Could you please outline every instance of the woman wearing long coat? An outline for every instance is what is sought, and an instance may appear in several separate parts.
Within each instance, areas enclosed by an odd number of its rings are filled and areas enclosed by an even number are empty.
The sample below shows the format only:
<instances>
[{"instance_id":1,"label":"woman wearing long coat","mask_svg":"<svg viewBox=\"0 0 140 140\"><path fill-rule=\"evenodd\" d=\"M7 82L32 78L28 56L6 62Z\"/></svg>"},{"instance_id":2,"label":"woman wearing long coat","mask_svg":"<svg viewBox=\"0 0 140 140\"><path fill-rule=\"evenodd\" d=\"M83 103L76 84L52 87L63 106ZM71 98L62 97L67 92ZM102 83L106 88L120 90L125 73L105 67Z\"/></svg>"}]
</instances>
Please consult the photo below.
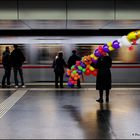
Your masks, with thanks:
<instances>
[{"instance_id":1,"label":"woman wearing long coat","mask_svg":"<svg viewBox=\"0 0 140 140\"><path fill-rule=\"evenodd\" d=\"M110 69L112 64L112 60L110 56L103 56L99 58L98 58L97 62L96 67L98 70L96 82L96 89L99 90L99 99L95 101L102 103L103 103L103 92L105 89L106 93L106 102L109 102L109 94L111 87L111 73Z\"/></svg>"},{"instance_id":2,"label":"woman wearing long coat","mask_svg":"<svg viewBox=\"0 0 140 140\"><path fill-rule=\"evenodd\" d=\"M63 81L64 71L65 73L64 67L68 66L67 65L63 57L63 52L60 51L53 62L53 66L55 74L55 87L58 88L58 80L60 77L60 87L63 88Z\"/></svg>"}]
</instances>

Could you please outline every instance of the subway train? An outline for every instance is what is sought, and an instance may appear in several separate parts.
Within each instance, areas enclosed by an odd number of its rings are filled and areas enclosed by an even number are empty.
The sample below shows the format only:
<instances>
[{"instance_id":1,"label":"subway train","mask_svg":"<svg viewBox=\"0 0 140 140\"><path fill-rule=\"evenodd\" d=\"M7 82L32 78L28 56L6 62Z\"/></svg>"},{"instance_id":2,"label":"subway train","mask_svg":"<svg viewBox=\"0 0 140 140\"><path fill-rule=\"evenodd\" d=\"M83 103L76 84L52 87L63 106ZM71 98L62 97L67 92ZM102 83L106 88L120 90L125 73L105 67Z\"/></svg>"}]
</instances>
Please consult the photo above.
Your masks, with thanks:
<instances>
[{"instance_id":1,"label":"subway train","mask_svg":"<svg viewBox=\"0 0 140 140\"><path fill-rule=\"evenodd\" d=\"M23 66L24 78L26 83L43 82L54 82L54 72L52 67L52 63L58 51L63 51L64 55L64 59L67 61L73 49L76 49L79 56L82 57L90 54L100 45L102 45L110 41L112 41L121 38L121 36L67 36L69 37L63 36L34 36L36 37L30 36L19 37L1 37L0 40L0 82L1 82L3 74L2 58L2 54L5 49L6 46L9 46L12 52L14 44L18 44L21 49L23 52L26 58L26 60ZM138 40L137 45L133 46L133 50L127 50L129 49L125 47L117 50L112 51L110 54L112 58L113 62L111 70L112 74L112 82L115 83L140 83L140 40ZM85 74L84 79L84 83L95 83L96 77L92 76L86 76ZM13 72L11 76L11 80L13 83ZM65 76L64 81L65 81L69 80Z\"/></svg>"}]
</instances>

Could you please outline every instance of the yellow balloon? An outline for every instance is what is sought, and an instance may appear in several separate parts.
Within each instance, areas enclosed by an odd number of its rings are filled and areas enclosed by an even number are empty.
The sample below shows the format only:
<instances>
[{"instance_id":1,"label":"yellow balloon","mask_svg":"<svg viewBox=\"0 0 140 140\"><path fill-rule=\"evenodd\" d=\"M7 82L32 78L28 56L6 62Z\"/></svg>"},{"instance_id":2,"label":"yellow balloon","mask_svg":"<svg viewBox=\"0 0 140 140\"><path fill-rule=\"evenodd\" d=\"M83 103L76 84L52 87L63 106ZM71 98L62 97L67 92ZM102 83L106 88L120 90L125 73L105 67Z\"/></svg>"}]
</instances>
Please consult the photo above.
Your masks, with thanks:
<instances>
[{"instance_id":1,"label":"yellow balloon","mask_svg":"<svg viewBox=\"0 0 140 140\"><path fill-rule=\"evenodd\" d=\"M127 37L131 42L131 40L135 40L137 37L136 38L136 33L134 32L130 32L127 36Z\"/></svg>"},{"instance_id":2,"label":"yellow balloon","mask_svg":"<svg viewBox=\"0 0 140 140\"><path fill-rule=\"evenodd\" d=\"M89 69L91 70L89 71L94 71L95 70L91 65Z\"/></svg>"},{"instance_id":3,"label":"yellow balloon","mask_svg":"<svg viewBox=\"0 0 140 140\"><path fill-rule=\"evenodd\" d=\"M138 37L140 38L140 30L139 30L136 32Z\"/></svg>"},{"instance_id":4,"label":"yellow balloon","mask_svg":"<svg viewBox=\"0 0 140 140\"><path fill-rule=\"evenodd\" d=\"M93 59L96 60L99 58L97 57L96 57L93 53Z\"/></svg>"},{"instance_id":5,"label":"yellow balloon","mask_svg":"<svg viewBox=\"0 0 140 140\"><path fill-rule=\"evenodd\" d=\"M112 42L108 42L107 45L108 47L112 47Z\"/></svg>"},{"instance_id":6,"label":"yellow balloon","mask_svg":"<svg viewBox=\"0 0 140 140\"><path fill-rule=\"evenodd\" d=\"M111 45L108 49L111 51L115 50Z\"/></svg>"},{"instance_id":7,"label":"yellow balloon","mask_svg":"<svg viewBox=\"0 0 140 140\"><path fill-rule=\"evenodd\" d=\"M94 54L91 54L90 57L93 58L94 58Z\"/></svg>"}]
</instances>

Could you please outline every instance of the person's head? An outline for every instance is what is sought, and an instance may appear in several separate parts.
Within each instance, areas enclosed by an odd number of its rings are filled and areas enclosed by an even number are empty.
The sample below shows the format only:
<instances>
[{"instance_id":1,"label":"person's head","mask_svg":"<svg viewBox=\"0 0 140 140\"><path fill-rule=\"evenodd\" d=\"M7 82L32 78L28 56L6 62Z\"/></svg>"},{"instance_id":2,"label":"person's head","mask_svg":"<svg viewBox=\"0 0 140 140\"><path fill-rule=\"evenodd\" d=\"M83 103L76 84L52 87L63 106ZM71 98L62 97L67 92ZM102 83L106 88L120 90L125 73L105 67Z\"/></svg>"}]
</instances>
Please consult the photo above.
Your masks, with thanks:
<instances>
[{"instance_id":1,"label":"person's head","mask_svg":"<svg viewBox=\"0 0 140 140\"><path fill-rule=\"evenodd\" d=\"M63 57L63 52L61 51L58 52L58 57L61 58Z\"/></svg>"},{"instance_id":2,"label":"person's head","mask_svg":"<svg viewBox=\"0 0 140 140\"><path fill-rule=\"evenodd\" d=\"M19 47L16 43L14 46L14 49L18 49Z\"/></svg>"},{"instance_id":3,"label":"person's head","mask_svg":"<svg viewBox=\"0 0 140 140\"><path fill-rule=\"evenodd\" d=\"M7 45L5 49L7 50L5 51L8 51L9 53L10 49Z\"/></svg>"},{"instance_id":4,"label":"person's head","mask_svg":"<svg viewBox=\"0 0 140 140\"><path fill-rule=\"evenodd\" d=\"M72 50L72 53L75 54L76 54L76 50Z\"/></svg>"}]
</instances>

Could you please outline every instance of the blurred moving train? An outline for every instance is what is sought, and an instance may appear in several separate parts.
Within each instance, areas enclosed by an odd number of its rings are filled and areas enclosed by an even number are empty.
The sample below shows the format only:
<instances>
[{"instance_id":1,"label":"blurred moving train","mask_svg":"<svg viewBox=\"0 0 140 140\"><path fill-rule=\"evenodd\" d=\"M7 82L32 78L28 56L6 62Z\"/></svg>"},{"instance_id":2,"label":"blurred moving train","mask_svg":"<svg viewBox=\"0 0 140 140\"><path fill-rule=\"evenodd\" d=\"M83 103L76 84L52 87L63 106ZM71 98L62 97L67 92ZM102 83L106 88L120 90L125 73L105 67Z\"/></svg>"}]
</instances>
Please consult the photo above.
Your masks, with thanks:
<instances>
[{"instance_id":1,"label":"blurred moving train","mask_svg":"<svg viewBox=\"0 0 140 140\"><path fill-rule=\"evenodd\" d=\"M3 73L2 60L2 53L5 49L6 46L9 46L11 51L13 50L13 46L14 44L18 44L25 55L26 59L26 61L23 67L24 69L24 76L25 82L53 82L54 80L54 73L52 67L52 63L58 51L63 51L65 60L67 61L73 49L76 49L79 56L83 57L84 56L93 53L94 49L100 45L102 45L105 43L121 38L121 36L77 36L66 37L64 36L50 36L52 37L46 36L38 36L34 37L1 37L0 40L0 81L1 81ZM113 61L112 70L111 68L112 74L112 79L113 83L140 83L140 71L139 73L140 67L140 40L138 40L136 45L135 45L133 50L128 50L128 48L121 48L110 53L111 56ZM96 78L92 76L84 76L85 78L85 83L94 83ZM65 77L64 80L66 81L69 79ZM12 75L12 82L13 80L13 73Z\"/></svg>"}]
</instances>

